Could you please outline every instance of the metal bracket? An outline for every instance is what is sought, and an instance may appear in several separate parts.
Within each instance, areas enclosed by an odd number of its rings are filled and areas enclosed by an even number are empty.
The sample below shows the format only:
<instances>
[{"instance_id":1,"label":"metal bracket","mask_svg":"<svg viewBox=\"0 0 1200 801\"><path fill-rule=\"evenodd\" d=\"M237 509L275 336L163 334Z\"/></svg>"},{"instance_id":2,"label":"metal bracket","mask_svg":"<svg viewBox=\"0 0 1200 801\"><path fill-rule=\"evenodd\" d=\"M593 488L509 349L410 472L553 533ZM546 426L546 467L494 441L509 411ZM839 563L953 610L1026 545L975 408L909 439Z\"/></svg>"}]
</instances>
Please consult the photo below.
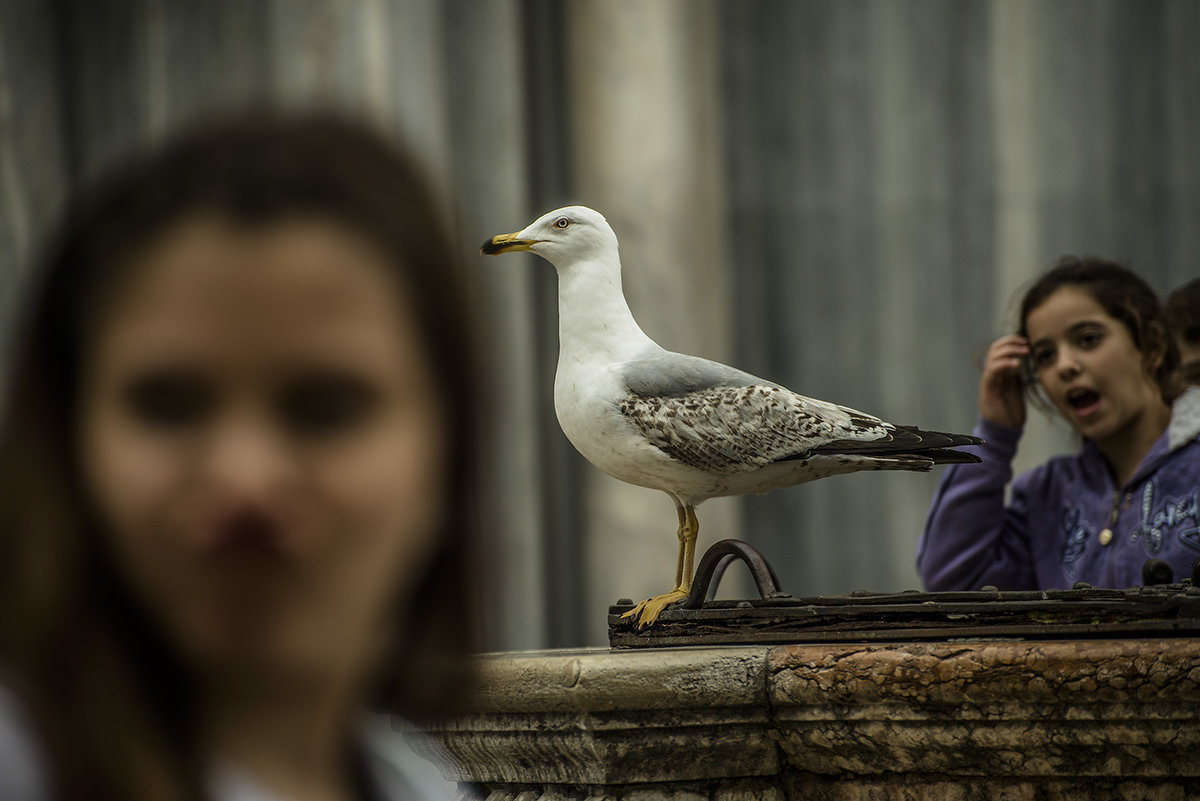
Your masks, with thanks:
<instances>
[{"instance_id":1,"label":"metal bracket","mask_svg":"<svg viewBox=\"0 0 1200 801\"><path fill-rule=\"evenodd\" d=\"M1170 566L1152 561L1146 565L1145 586L1116 589L1077 584L1072 590L1003 591L991 586L976 591L873 593L858 590L847 595L795 598L779 590L777 575L759 552L740 540L722 540L707 550L699 563L688 597L664 610L654 625L644 628L625 616L635 605L626 598L609 608L609 643L614 648L670 647L696 645L855 642L941 641L965 639L1063 639L1166 636L1200 638L1200 560L1193 565L1191 582L1170 583ZM726 567L736 559L747 564L761 599L712 600Z\"/></svg>"},{"instance_id":2,"label":"metal bracket","mask_svg":"<svg viewBox=\"0 0 1200 801\"><path fill-rule=\"evenodd\" d=\"M716 543L705 552L696 570L688 597L672 606L678 609L700 609L705 601L713 599L726 569L736 559L741 560L749 569L761 599L766 600L791 597L779 589L778 579L773 569L759 551L743 541L732 539L725 539Z\"/></svg>"}]
</instances>

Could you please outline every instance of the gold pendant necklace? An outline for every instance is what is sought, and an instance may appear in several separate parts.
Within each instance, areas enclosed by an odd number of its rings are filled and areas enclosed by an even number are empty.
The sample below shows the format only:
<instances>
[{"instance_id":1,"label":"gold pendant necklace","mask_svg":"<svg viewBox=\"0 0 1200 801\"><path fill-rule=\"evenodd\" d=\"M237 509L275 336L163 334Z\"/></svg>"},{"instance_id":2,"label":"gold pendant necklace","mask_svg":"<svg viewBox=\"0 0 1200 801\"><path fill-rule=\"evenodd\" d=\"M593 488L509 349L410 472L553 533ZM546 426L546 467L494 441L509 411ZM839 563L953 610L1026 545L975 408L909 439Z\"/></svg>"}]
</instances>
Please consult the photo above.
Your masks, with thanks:
<instances>
[{"instance_id":1,"label":"gold pendant necklace","mask_svg":"<svg viewBox=\"0 0 1200 801\"><path fill-rule=\"evenodd\" d=\"M1098 540L1101 546L1105 546L1109 545L1113 538L1113 527L1115 527L1119 514L1119 507L1121 495L1121 490L1114 490L1112 504L1107 526L1098 534Z\"/></svg>"}]
</instances>

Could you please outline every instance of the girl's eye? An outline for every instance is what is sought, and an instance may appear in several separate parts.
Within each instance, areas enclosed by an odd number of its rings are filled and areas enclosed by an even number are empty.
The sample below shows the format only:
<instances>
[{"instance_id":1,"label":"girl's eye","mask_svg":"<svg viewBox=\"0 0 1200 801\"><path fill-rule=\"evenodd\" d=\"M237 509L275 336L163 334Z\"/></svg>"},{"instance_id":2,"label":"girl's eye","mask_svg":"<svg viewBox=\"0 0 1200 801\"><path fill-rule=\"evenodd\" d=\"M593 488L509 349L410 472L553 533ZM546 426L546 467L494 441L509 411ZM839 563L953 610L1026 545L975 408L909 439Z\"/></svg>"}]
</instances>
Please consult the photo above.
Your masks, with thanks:
<instances>
[{"instance_id":1,"label":"girl's eye","mask_svg":"<svg viewBox=\"0 0 1200 801\"><path fill-rule=\"evenodd\" d=\"M1080 333L1078 339L1078 343L1081 348L1090 349L1099 345L1103 338L1102 332L1096 331L1085 331Z\"/></svg>"},{"instance_id":2,"label":"girl's eye","mask_svg":"<svg viewBox=\"0 0 1200 801\"><path fill-rule=\"evenodd\" d=\"M1051 348L1040 348L1035 350L1031 353L1030 357L1035 367L1042 368L1053 364L1055 357L1055 351Z\"/></svg>"},{"instance_id":3,"label":"girl's eye","mask_svg":"<svg viewBox=\"0 0 1200 801\"><path fill-rule=\"evenodd\" d=\"M366 384L352 377L340 376L311 376L294 381L282 393L279 400L279 413L283 424L294 433L310 435L331 434L354 427L370 414L376 399L375 392Z\"/></svg>"},{"instance_id":4,"label":"girl's eye","mask_svg":"<svg viewBox=\"0 0 1200 801\"><path fill-rule=\"evenodd\" d=\"M560 229L566 229L571 223L571 219L564 217L560 217L555 221L554 226Z\"/></svg>"},{"instance_id":5,"label":"girl's eye","mask_svg":"<svg viewBox=\"0 0 1200 801\"><path fill-rule=\"evenodd\" d=\"M212 388L200 377L178 372L163 372L144 375L131 382L124 394L125 405L135 419L150 427L167 429L184 427L202 422L211 412L215 405L216 395Z\"/></svg>"}]
</instances>

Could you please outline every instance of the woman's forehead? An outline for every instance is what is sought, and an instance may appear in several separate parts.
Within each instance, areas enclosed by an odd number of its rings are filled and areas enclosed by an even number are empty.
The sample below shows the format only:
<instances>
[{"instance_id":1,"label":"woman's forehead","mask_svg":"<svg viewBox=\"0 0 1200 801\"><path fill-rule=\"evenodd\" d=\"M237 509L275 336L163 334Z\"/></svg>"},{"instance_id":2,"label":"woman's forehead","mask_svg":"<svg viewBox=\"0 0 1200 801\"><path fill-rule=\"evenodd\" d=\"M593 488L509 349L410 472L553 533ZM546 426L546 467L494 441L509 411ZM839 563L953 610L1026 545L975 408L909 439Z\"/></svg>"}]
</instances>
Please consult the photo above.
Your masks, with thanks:
<instances>
[{"instance_id":1,"label":"woman's forehead","mask_svg":"<svg viewBox=\"0 0 1200 801\"><path fill-rule=\"evenodd\" d=\"M398 295L395 269L362 237L336 222L305 218L252 227L240 226L207 216L180 222L136 256L131 274L115 302L120 306L151 305L212 294L233 302L242 297L259 295L269 300L277 297L294 301L298 295L307 292L314 303L324 297L330 302L377 294Z\"/></svg>"},{"instance_id":2,"label":"woman's forehead","mask_svg":"<svg viewBox=\"0 0 1200 801\"><path fill-rule=\"evenodd\" d=\"M145 351L174 346L214 350L280 352L296 347L329 350L377 347L386 340L412 339L412 318L394 273L370 245L334 223L298 221L251 229L237 228L208 218L180 225L143 254L120 292L114 297L95 334L113 344Z\"/></svg>"}]
</instances>

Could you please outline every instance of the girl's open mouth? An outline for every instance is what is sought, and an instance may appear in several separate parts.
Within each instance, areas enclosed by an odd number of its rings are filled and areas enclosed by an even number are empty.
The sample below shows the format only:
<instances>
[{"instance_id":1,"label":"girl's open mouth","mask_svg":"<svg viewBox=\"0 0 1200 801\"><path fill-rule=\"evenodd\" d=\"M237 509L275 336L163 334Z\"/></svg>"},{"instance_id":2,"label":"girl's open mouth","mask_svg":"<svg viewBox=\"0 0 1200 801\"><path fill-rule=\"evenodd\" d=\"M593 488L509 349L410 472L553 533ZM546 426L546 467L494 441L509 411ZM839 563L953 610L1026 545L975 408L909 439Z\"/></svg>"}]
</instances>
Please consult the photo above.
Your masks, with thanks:
<instances>
[{"instance_id":1,"label":"girl's open mouth","mask_svg":"<svg viewBox=\"0 0 1200 801\"><path fill-rule=\"evenodd\" d=\"M1095 390L1081 388L1072 390L1067 394L1067 403L1079 417L1087 417L1095 413L1099 408L1101 397Z\"/></svg>"}]
</instances>

